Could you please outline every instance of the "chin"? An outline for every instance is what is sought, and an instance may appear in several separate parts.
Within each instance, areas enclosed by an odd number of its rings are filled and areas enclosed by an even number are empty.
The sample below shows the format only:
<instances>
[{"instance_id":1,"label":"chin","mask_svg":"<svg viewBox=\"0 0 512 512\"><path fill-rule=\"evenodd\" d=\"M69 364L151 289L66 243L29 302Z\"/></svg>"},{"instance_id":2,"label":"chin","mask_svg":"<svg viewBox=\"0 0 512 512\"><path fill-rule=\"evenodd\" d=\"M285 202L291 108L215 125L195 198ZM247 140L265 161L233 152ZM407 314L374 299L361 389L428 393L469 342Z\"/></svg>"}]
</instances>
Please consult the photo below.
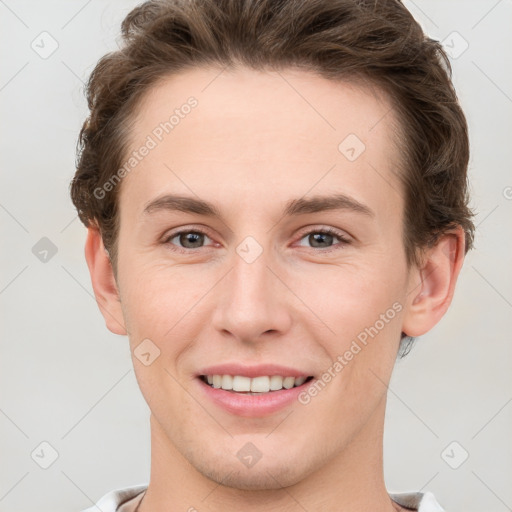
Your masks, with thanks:
<instances>
[{"instance_id":1,"label":"chin","mask_svg":"<svg viewBox=\"0 0 512 512\"><path fill-rule=\"evenodd\" d=\"M222 460L217 454L208 460L199 460L189 459L190 464L205 477L222 486L242 490L278 490L296 484L307 476L302 468L296 464L292 464L287 460L276 460L270 461L264 457L251 467L247 468L234 456L230 456L228 460Z\"/></svg>"},{"instance_id":2,"label":"chin","mask_svg":"<svg viewBox=\"0 0 512 512\"><path fill-rule=\"evenodd\" d=\"M228 468L224 471L218 468L212 468L207 472L202 472L204 476L222 486L240 490L254 491L259 490L279 490L297 483L302 479L297 475L288 474L284 475L281 470L270 470L262 466L258 469L254 468L243 470ZM283 463L283 469L287 465ZM202 468L195 468L200 471Z\"/></svg>"}]
</instances>

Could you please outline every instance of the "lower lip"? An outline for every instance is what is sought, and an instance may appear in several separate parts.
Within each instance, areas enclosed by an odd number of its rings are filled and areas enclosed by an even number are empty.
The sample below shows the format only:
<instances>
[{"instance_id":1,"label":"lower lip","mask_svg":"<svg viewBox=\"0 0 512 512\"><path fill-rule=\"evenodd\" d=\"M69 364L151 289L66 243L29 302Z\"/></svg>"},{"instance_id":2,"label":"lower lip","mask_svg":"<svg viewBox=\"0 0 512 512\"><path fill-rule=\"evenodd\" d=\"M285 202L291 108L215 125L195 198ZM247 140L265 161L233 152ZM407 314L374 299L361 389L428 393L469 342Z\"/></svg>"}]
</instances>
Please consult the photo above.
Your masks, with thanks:
<instances>
[{"instance_id":1,"label":"lower lip","mask_svg":"<svg viewBox=\"0 0 512 512\"><path fill-rule=\"evenodd\" d=\"M298 401L298 395L308 387L314 380L313 378L299 386L288 389L253 395L232 392L218 388L214 388L206 383L199 377L197 379L205 395L217 405L229 412L240 416L251 417L265 416L276 412L290 405L295 401Z\"/></svg>"}]
</instances>

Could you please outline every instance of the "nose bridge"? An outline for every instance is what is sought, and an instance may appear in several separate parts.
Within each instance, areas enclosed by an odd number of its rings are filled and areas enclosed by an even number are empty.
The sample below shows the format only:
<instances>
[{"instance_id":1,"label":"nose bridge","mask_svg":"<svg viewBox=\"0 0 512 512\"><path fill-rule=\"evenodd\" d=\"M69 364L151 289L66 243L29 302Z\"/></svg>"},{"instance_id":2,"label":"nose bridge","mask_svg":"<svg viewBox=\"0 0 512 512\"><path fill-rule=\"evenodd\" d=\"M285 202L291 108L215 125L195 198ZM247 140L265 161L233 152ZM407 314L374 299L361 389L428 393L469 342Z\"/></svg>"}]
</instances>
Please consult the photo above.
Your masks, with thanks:
<instances>
[{"instance_id":1,"label":"nose bridge","mask_svg":"<svg viewBox=\"0 0 512 512\"><path fill-rule=\"evenodd\" d=\"M228 331L237 338L244 341L255 341L264 333L268 331L284 331L290 326L290 313L287 307L287 299L285 294L278 288L283 286L268 266L272 267L272 260L270 249L266 249L252 237L247 237L236 247L232 257L232 269L223 281L223 292L215 309L214 326L220 331Z\"/></svg>"},{"instance_id":2,"label":"nose bridge","mask_svg":"<svg viewBox=\"0 0 512 512\"><path fill-rule=\"evenodd\" d=\"M233 260L233 269L231 277L231 294L233 299L237 299L239 306L255 304L265 304L269 302L263 300L268 298L272 287L269 278L272 274L267 267L270 258L268 254L262 252L256 257L254 256L255 248L250 246L248 250L246 243L237 248L237 253ZM248 252L243 252L244 248Z\"/></svg>"}]
</instances>

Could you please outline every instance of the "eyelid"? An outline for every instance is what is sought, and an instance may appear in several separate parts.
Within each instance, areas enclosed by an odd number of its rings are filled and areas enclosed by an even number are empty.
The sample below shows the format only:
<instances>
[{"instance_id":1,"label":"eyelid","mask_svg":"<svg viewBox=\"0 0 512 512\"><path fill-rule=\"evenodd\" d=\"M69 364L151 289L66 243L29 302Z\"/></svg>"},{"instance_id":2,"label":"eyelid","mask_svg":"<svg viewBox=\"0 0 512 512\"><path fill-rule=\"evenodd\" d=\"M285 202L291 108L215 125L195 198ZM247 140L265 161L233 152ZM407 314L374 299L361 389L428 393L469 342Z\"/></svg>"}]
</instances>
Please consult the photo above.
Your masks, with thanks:
<instances>
[{"instance_id":1,"label":"eyelid","mask_svg":"<svg viewBox=\"0 0 512 512\"><path fill-rule=\"evenodd\" d=\"M210 229L203 225L199 224L190 224L192 225L187 225L174 228L170 230L165 231L161 238L164 239L172 238L173 237L184 232L200 232L206 235L210 236Z\"/></svg>"},{"instance_id":2,"label":"eyelid","mask_svg":"<svg viewBox=\"0 0 512 512\"><path fill-rule=\"evenodd\" d=\"M336 236L347 241L352 241L353 237L343 230L326 225L311 225L301 229L299 233L299 239L301 239L305 236L312 233L323 232L331 234Z\"/></svg>"}]
</instances>

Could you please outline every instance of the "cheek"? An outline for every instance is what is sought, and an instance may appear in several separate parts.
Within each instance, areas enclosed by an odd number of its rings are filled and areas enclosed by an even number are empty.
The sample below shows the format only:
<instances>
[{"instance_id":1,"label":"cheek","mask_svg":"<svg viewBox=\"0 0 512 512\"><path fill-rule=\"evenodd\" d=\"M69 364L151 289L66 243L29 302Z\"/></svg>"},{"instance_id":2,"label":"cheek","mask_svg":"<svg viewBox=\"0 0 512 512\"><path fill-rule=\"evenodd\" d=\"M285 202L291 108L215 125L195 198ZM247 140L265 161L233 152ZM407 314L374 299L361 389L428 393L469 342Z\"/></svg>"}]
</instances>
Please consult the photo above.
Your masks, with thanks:
<instances>
[{"instance_id":1,"label":"cheek","mask_svg":"<svg viewBox=\"0 0 512 512\"><path fill-rule=\"evenodd\" d=\"M214 286L216 274L206 269L202 271L184 266L171 266L167 263L155 264L134 257L125 259L124 263L121 296L125 318L130 334L130 341L133 351L145 339L150 339L160 349L162 360L170 367L174 367L179 354L188 348L198 336L200 330L205 323L200 317L208 303L204 295Z\"/></svg>"},{"instance_id":2,"label":"cheek","mask_svg":"<svg viewBox=\"0 0 512 512\"><path fill-rule=\"evenodd\" d=\"M197 337L201 324L195 319L196 311L194 307L204 294L198 286L191 286L190 276L179 269L126 261L124 288L122 295L123 307L130 330L129 338L135 374L141 390L151 409L155 413L162 424L172 424L169 402L174 404L173 409L185 412L190 405L184 397L181 385L177 383L183 378L179 366L181 356L189 350ZM144 356L149 353L148 359Z\"/></svg>"},{"instance_id":3,"label":"cheek","mask_svg":"<svg viewBox=\"0 0 512 512\"><path fill-rule=\"evenodd\" d=\"M121 297L126 313L136 325L145 326L162 327L161 322L167 324L167 329L171 327L172 321L179 313L190 294L190 285L187 285L183 268L174 268L168 264L167 265L152 261L150 255L131 251L125 252L119 262L120 277L122 275L121 292Z\"/></svg>"},{"instance_id":4,"label":"cheek","mask_svg":"<svg viewBox=\"0 0 512 512\"><path fill-rule=\"evenodd\" d=\"M337 364L324 369L325 381L329 380L328 389L324 396L326 412L333 402L343 401L336 410L342 422L343 416L348 414L363 418L382 397L386 388L381 381L387 382L393 368L400 338L404 291L406 285L404 273L392 263L393 258L377 257L370 263L356 260L335 266L331 265L318 266L308 272L304 270L296 280L297 286L296 292L311 309L315 315L308 311L307 316L313 320L302 323L304 328L309 330L310 337L321 343L330 360Z\"/></svg>"},{"instance_id":5,"label":"cheek","mask_svg":"<svg viewBox=\"0 0 512 512\"><path fill-rule=\"evenodd\" d=\"M405 280L398 269L384 260L365 263L354 258L351 262L347 260L339 264L301 266L297 271L295 276L290 275L289 279L293 284L293 291L308 307L307 316L314 316L322 321L327 333L329 332L339 340L348 340L355 336L363 329L379 320L380 315L386 313L403 295Z\"/></svg>"}]
</instances>

